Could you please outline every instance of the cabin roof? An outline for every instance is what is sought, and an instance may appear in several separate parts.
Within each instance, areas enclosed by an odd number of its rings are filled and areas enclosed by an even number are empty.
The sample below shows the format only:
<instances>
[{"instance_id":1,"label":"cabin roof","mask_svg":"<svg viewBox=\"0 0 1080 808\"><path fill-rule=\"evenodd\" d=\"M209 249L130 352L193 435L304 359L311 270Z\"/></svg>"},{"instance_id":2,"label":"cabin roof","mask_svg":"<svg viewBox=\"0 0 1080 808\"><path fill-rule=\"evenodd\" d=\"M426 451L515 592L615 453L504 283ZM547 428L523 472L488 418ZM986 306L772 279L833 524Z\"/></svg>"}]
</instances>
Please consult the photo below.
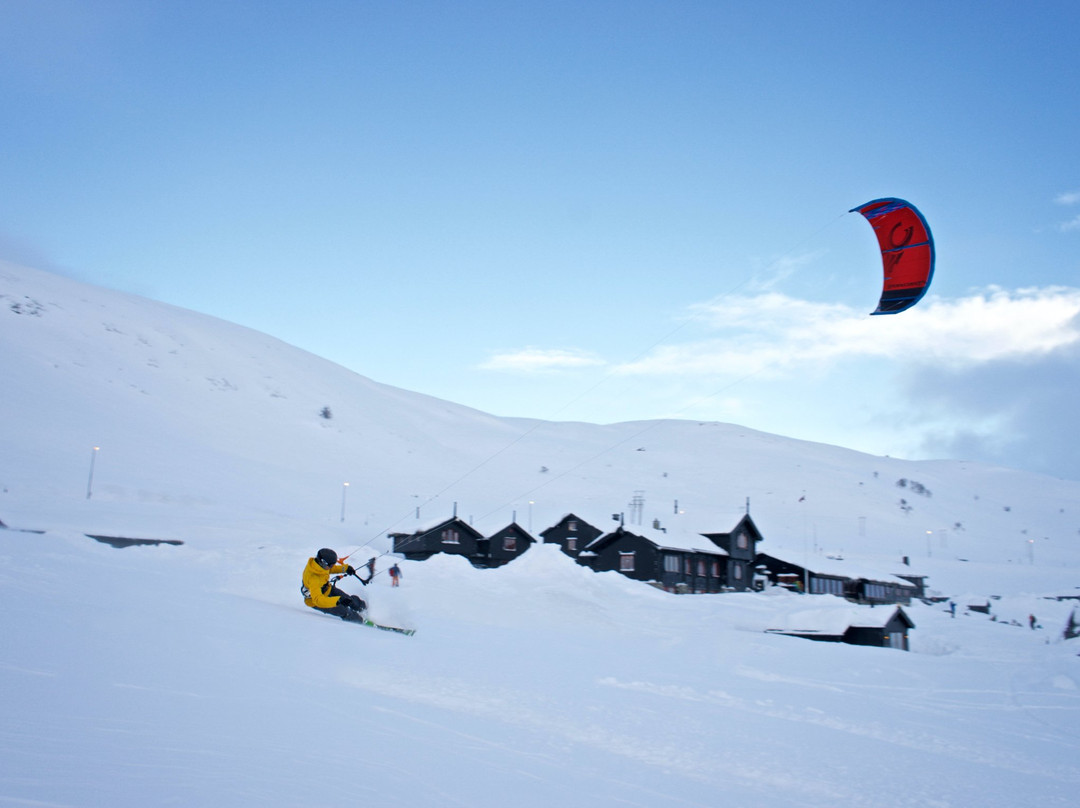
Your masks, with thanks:
<instances>
[{"instance_id":1,"label":"cabin roof","mask_svg":"<svg viewBox=\"0 0 1080 808\"><path fill-rule=\"evenodd\" d=\"M900 578L895 568L885 567L876 560L838 554L825 555L808 553L803 551L783 549L761 554L806 569L816 574L851 579L864 579L900 585L911 588L916 587L911 581ZM927 577L913 571L912 575Z\"/></svg>"},{"instance_id":2,"label":"cabin roof","mask_svg":"<svg viewBox=\"0 0 1080 808\"><path fill-rule=\"evenodd\" d=\"M838 601L835 605L830 604L814 608L795 611L778 617L779 625L772 626L771 630L788 633L804 633L826 635L841 635L849 628L883 628L897 616L909 627L914 627L914 623L901 607L879 607L858 606Z\"/></svg>"}]
</instances>

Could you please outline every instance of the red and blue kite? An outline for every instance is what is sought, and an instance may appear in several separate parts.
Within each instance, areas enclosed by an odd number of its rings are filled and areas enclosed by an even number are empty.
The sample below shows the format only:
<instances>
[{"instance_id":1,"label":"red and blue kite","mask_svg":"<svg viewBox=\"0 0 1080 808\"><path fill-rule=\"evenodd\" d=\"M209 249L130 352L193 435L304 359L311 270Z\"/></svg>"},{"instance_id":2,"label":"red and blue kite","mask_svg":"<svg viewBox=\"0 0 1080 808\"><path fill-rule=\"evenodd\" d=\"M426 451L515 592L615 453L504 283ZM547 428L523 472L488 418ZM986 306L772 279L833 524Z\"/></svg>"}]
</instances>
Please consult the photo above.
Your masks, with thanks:
<instances>
[{"instance_id":1,"label":"red and blue kite","mask_svg":"<svg viewBox=\"0 0 1080 808\"><path fill-rule=\"evenodd\" d=\"M916 304L929 288L934 271L935 255L933 239L928 224L918 209L905 200L894 198L884 198L871 201L849 211L861 213L872 226L878 241L883 262L884 282L878 307L872 314L893 314L901 312Z\"/></svg>"}]
</instances>

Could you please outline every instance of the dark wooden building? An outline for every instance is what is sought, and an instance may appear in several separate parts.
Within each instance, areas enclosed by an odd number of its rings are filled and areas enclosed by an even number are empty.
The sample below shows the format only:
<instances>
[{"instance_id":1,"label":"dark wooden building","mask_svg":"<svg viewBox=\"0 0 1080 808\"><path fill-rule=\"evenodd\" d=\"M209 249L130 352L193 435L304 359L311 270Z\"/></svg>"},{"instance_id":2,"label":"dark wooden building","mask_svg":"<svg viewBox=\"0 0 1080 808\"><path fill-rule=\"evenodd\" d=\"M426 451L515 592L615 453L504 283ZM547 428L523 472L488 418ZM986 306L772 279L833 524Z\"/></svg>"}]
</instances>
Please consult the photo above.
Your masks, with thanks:
<instances>
[{"instance_id":1,"label":"dark wooden building","mask_svg":"<svg viewBox=\"0 0 1080 808\"><path fill-rule=\"evenodd\" d=\"M872 614L852 623L844 633L843 642L855 645L890 647L906 651L910 649L908 631L916 626L904 610L898 606L890 615L887 610L875 609ZM878 619L883 612L888 615L884 620Z\"/></svg>"},{"instance_id":2,"label":"dark wooden building","mask_svg":"<svg viewBox=\"0 0 1080 808\"><path fill-rule=\"evenodd\" d=\"M926 599L928 596L926 590L926 580L927 576L923 575L919 575L897 572L895 576L909 583L914 587L914 591L912 597L918 599Z\"/></svg>"},{"instance_id":3,"label":"dark wooden building","mask_svg":"<svg viewBox=\"0 0 1080 808\"><path fill-rule=\"evenodd\" d=\"M925 595L925 576L886 576L872 577L860 575L854 568L849 576L830 569L826 572L764 553L757 553L756 565L763 570L772 583L801 593L816 594L831 594L843 597L853 602L872 605L887 604L910 604L911 600Z\"/></svg>"},{"instance_id":4,"label":"dark wooden building","mask_svg":"<svg viewBox=\"0 0 1080 808\"><path fill-rule=\"evenodd\" d=\"M594 539L578 557L578 562L596 571L616 571L635 580L657 583L669 591L685 591L701 593L721 591L726 563L725 554L721 551L696 550L665 545L620 526L614 531Z\"/></svg>"},{"instance_id":5,"label":"dark wooden building","mask_svg":"<svg viewBox=\"0 0 1080 808\"><path fill-rule=\"evenodd\" d=\"M537 540L515 522L514 522L479 542L478 551L478 560L473 562L477 566L483 566L491 568L502 566L517 558L528 550Z\"/></svg>"},{"instance_id":6,"label":"dark wooden building","mask_svg":"<svg viewBox=\"0 0 1080 808\"><path fill-rule=\"evenodd\" d=\"M399 533L389 534L393 544L393 552L400 554L409 560L425 560L438 553L444 553L462 555L473 561L481 556L480 543L485 540L482 534L457 517L452 517L428 528L423 528L411 534Z\"/></svg>"},{"instance_id":7,"label":"dark wooden building","mask_svg":"<svg viewBox=\"0 0 1080 808\"><path fill-rule=\"evenodd\" d=\"M908 581L892 580L877 580L866 578L856 578L849 586L845 593L846 598L855 602L874 605L885 604L902 604L909 605L913 597L917 597L918 587Z\"/></svg>"},{"instance_id":8,"label":"dark wooden building","mask_svg":"<svg viewBox=\"0 0 1080 808\"><path fill-rule=\"evenodd\" d=\"M528 550L536 540L515 521L488 537L457 517L453 517L430 527L423 528L410 534L392 532L393 551L410 560L425 560L438 553L444 553L465 556L475 567L486 568L499 567L515 559Z\"/></svg>"},{"instance_id":9,"label":"dark wooden building","mask_svg":"<svg viewBox=\"0 0 1080 808\"><path fill-rule=\"evenodd\" d=\"M701 534L727 554L727 568L724 575L726 588L739 591L752 588L756 563L758 543L762 540L762 535L748 513L743 516L732 530L726 533L707 533Z\"/></svg>"},{"instance_id":10,"label":"dark wooden building","mask_svg":"<svg viewBox=\"0 0 1080 808\"><path fill-rule=\"evenodd\" d=\"M910 650L909 631L916 626L903 609L898 606L891 611L887 609L862 609L857 613L842 611L803 618L804 625L796 628L780 629L770 629L768 633L775 633L818 641L843 643L855 645L895 648L906 651Z\"/></svg>"},{"instance_id":11,"label":"dark wooden building","mask_svg":"<svg viewBox=\"0 0 1080 808\"><path fill-rule=\"evenodd\" d=\"M623 526L590 542L578 558L579 562L597 571L617 571L633 579L656 583L666 590L674 592L711 593L746 590L753 586L756 545L761 539L760 533L749 516L744 516L731 532L691 534L679 541L662 532L645 535L628 530Z\"/></svg>"},{"instance_id":12,"label":"dark wooden building","mask_svg":"<svg viewBox=\"0 0 1080 808\"><path fill-rule=\"evenodd\" d=\"M784 560L766 553L758 553L756 560L757 566L764 569L766 575L773 584L779 585L796 592L815 594L832 594L843 597L847 586L851 579L841 575L821 573L798 564Z\"/></svg>"},{"instance_id":13,"label":"dark wooden building","mask_svg":"<svg viewBox=\"0 0 1080 808\"><path fill-rule=\"evenodd\" d=\"M584 549L592 542L603 534L603 531L573 513L570 513L563 517L554 525L542 531L540 535L544 542L558 544L563 552L576 560Z\"/></svg>"}]
</instances>

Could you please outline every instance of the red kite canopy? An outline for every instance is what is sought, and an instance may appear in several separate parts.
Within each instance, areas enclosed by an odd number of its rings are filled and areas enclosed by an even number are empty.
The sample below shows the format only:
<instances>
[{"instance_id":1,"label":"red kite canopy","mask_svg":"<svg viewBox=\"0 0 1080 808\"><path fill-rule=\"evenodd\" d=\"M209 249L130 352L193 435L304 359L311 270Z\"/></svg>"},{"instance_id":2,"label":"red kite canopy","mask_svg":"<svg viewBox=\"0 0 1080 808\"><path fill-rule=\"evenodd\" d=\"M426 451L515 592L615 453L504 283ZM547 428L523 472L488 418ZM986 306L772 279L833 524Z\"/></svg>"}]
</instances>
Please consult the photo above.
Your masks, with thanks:
<instances>
[{"instance_id":1,"label":"red kite canopy","mask_svg":"<svg viewBox=\"0 0 1080 808\"><path fill-rule=\"evenodd\" d=\"M920 300L930 285L934 271L935 255L933 240L928 224L918 209L904 200L895 198L883 198L866 203L849 211L861 213L873 227L880 247L884 272L884 284L878 307L872 314L895 314L908 309Z\"/></svg>"}]
</instances>

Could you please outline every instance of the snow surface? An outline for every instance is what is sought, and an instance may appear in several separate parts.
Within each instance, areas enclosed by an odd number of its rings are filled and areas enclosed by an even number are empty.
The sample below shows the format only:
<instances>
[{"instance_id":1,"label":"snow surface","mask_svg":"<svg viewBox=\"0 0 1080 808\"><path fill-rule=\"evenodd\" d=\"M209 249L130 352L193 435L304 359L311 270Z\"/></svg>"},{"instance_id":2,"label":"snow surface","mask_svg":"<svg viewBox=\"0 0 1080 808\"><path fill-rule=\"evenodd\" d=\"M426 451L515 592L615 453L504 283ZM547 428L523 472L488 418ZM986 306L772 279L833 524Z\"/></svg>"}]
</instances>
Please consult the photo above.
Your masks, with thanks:
<instances>
[{"instance_id":1,"label":"snow surface","mask_svg":"<svg viewBox=\"0 0 1080 808\"><path fill-rule=\"evenodd\" d=\"M3 635L0 659L0 805L67 806L399 805L404 806L1073 806L1080 789L1080 641L1061 638L1075 602L1047 597L1080 594L1080 483L960 462L907 462L764 434L729 424L666 421L603 426L504 419L371 381L261 334L207 317L25 268L0 264L0 521ZM644 492L643 531L658 518L668 545L733 527L749 502L767 553L808 556L832 568L925 574L931 589L959 604L953 619L943 604L910 606L912 652L813 642L769 633L860 611L841 599L785 592L676 597L612 573L592 574L549 546L536 546L508 567L481 572L455 556L403 563L400 589L382 573L364 590L376 619L418 628L414 638L383 633L322 616L302 606L298 578L308 556L323 545L390 567L387 534L459 513L487 534L515 519L535 534L572 510L606 529L637 492ZM182 545L111 547L85 534L183 541Z\"/></svg>"}]
</instances>

